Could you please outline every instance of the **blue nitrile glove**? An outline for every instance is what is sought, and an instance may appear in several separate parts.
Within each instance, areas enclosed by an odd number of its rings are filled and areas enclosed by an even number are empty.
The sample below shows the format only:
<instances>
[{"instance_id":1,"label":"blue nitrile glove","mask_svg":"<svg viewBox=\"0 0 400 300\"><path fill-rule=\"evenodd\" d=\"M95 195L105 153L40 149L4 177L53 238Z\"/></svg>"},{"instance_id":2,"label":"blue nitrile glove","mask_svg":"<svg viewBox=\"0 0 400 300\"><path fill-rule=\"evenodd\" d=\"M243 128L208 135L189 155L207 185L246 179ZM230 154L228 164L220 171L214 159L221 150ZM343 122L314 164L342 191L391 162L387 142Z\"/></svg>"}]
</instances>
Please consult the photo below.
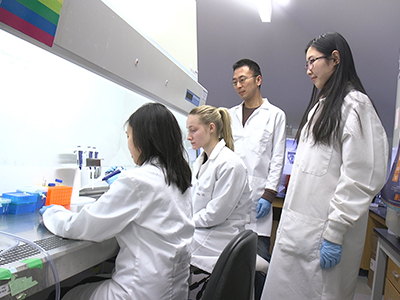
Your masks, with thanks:
<instances>
[{"instance_id":1,"label":"blue nitrile glove","mask_svg":"<svg viewBox=\"0 0 400 300\"><path fill-rule=\"evenodd\" d=\"M51 207L55 205L53 203L52 205L46 206L44 206L41 208L39 210L40 215L43 215L46 210Z\"/></svg>"},{"instance_id":2,"label":"blue nitrile glove","mask_svg":"<svg viewBox=\"0 0 400 300\"><path fill-rule=\"evenodd\" d=\"M119 177L120 173L117 174L105 180L108 184L109 185L110 185ZM115 166L110 168L105 172L105 175L107 175L115 171L119 168L121 169L125 169L122 167Z\"/></svg>"},{"instance_id":3,"label":"blue nitrile glove","mask_svg":"<svg viewBox=\"0 0 400 300\"><path fill-rule=\"evenodd\" d=\"M257 205L256 212L258 213L256 216L257 219L261 218L265 216L269 213L271 209L272 203L268 201L263 198L260 198L258 203Z\"/></svg>"},{"instance_id":4,"label":"blue nitrile glove","mask_svg":"<svg viewBox=\"0 0 400 300\"><path fill-rule=\"evenodd\" d=\"M333 267L339 263L341 259L341 257L342 245L336 244L324 239L321 246L320 255L320 265L322 269L328 269Z\"/></svg>"}]
</instances>

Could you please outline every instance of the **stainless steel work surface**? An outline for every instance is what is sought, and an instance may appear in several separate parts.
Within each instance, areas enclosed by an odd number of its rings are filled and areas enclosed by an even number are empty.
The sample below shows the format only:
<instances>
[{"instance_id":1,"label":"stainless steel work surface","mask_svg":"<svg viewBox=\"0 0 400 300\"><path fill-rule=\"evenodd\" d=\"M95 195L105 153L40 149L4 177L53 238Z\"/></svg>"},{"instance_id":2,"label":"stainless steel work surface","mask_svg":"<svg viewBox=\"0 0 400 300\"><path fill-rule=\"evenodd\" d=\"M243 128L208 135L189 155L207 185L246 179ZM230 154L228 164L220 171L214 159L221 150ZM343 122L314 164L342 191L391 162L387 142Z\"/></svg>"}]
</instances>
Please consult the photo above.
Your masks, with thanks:
<instances>
[{"instance_id":1,"label":"stainless steel work surface","mask_svg":"<svg viewBox=\"0 0 400 300\"><path fill-rule=\"evenodd\" d=\"M67 279L116 255L118 251L118 245L115 239L111 239L100 243L65 239L54 235L49 232L42 223L39 212L14 215L10 214L6 215L0 215L0 231L18 236L35 243L48 252L51 257L58 272L60 281ZM22 299L40 291L50 286L54 285L54 276L46 257L37 249L28 244L21 242L16 247L0 256L0 300L13 299ZM0 233L0 251L6 249L10 246L15 245L15 240ZM10 283L18 281L20 292L11 297L11 291L15 291L15 289L10 289ZM43 265L42 269L34 266L26 262L27 258L30 262L41 261ZM13 279L4 279L4 274L1 278L1 270L9 274L8 270L13 274Z\"/></svg>"}]
</instances>

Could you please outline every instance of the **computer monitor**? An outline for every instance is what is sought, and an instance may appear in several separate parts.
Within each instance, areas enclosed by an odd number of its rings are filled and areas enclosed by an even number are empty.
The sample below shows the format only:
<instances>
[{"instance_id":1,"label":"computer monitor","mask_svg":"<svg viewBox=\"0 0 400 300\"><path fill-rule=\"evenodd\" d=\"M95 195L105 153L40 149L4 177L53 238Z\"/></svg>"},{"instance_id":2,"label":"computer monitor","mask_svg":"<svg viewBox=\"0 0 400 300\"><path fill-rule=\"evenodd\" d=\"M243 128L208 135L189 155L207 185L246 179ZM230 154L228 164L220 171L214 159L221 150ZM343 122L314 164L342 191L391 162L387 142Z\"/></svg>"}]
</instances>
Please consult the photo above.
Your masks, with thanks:
<instances>
[{"instance_id":1,"label":"computer monitor","mask_svg":"<svg viewBox=\"0 0 400 300\"><path fill-rule=\"evenodd\" d=\"M389 230L399 237L400 235L400 170L399 151L400 145L393 153L397 153L393 160L392 167L388 178L386 183L381 192L381 198L387 206L387 211L385 223Z\"/></svg>"}]
</instances>

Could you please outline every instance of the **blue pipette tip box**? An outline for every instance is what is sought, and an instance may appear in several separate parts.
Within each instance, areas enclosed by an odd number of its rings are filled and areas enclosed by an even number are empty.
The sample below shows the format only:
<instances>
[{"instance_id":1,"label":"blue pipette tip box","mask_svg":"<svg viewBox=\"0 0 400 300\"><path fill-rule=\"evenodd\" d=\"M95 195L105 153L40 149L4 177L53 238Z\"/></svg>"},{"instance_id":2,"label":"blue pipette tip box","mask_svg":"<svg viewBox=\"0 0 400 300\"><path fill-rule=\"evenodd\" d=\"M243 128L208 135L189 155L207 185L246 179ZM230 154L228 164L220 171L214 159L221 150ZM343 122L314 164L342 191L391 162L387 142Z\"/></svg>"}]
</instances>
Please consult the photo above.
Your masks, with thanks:
<instances>
[{"instance_id":1,"label":"blue pipette tip box","mask_svg":"<svg viewBox=\"0 0 400 300\"><path fill-rule=\"evenodd\" d=\"M9 203L9 213L12 214L18 214L23 213L34 212L36 207L37 197L34 195L26 193L18 192L12 192L10 193L4 193L2 194L2 198L9 199L12 201Z\"/></svg>"},{"instance_id":2,"label":"blue pipette tip box","mask_svg":"<svg viewBox=\"0 0 400 300\"><path fill-rule=\"evenodd\" d=\"M39 191L32 188L26 188L22 189L17 189L17 192L27 193L36 197L36 205L35 210L38 210L44 206L46 201L46 197L47 191Z\"/></svg>"},{"instance_id":3,"label":"blue pipette tip box","mask_svg":"<svg viewBox=\"0 0 400 300\"><path fill-rule=\"evenodd\" d=\"M11 201L10 199L6 199L0 198L0 215L8 214L9 210L9 205Z\"/></svg>"}]
</instances>

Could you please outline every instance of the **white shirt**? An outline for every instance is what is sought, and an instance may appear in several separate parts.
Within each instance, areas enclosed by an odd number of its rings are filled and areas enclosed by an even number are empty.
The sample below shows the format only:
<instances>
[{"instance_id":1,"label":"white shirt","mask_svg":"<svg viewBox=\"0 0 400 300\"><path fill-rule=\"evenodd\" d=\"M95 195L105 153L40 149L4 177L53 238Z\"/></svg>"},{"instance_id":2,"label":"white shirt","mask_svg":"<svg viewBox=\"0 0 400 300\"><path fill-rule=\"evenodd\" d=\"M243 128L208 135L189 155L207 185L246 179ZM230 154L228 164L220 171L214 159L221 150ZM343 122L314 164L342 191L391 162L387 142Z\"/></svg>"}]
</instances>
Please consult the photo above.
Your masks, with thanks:
<instances>
[{"instance_id":1,"label":"white shirt","mask_svg":"<svg viewBox=\"0 0 400 300\"><path fill-rule=\"evenodd\" d=\"M146 163L140 167L132 170L122 172L119 177L110 187L109 191L91 205L87 205L78 213L73 213L60 206L55 206L47 209L43 215L44 224L53 233L62 237L95 241L102 241L116 236L120 249L115 264L115 270L112 276L112 280L105 281L95 290L89 299L168 299L181 300L187 298L190 257L190 246L194 229L194 224L192 218L192 208L189 188L184 194L174 185L167 186L161 167ZM77 294L75 299L80 299Z\"/></svg>"},{"instance_id":2,"label":"white shirt","mask_svg":"<svg viewBox=\"0 0 400 300\"><path fill-rule=\"evenodd\" d=\"M195 231L192 246L192 257L191 264L211 273L220 254L233 237L245 229L245 224L249 222L250 204L250 191L248 183L246 168L238 156L227 147L225 145L225 141L221 140L212 151L207 161L203 164L205 153L204 151L196 160L193 167L193 216L195 224Z\"/></svg>"},{"instance_id":3,"label":"white shirt","mask_svg":"<svg viewBox=\"0 0 400 300\"><path fill-rule=\"evenodd\" d=\"M249 177L249 183L252 190L252 202L251 223L247 228L253 230L263 236L270 236L272 227L272 211L266 216L256 220L256 207L266 188L277 191L281 177L284 163L286 140L286 117L283 111L272 104L271 105L265 97L263 104L252 113L243 127L242 116L243 103L230 109L229 112L231 116L234 141L235 153L239 154L247 168Z\"/></svg>"}]
</instances>

